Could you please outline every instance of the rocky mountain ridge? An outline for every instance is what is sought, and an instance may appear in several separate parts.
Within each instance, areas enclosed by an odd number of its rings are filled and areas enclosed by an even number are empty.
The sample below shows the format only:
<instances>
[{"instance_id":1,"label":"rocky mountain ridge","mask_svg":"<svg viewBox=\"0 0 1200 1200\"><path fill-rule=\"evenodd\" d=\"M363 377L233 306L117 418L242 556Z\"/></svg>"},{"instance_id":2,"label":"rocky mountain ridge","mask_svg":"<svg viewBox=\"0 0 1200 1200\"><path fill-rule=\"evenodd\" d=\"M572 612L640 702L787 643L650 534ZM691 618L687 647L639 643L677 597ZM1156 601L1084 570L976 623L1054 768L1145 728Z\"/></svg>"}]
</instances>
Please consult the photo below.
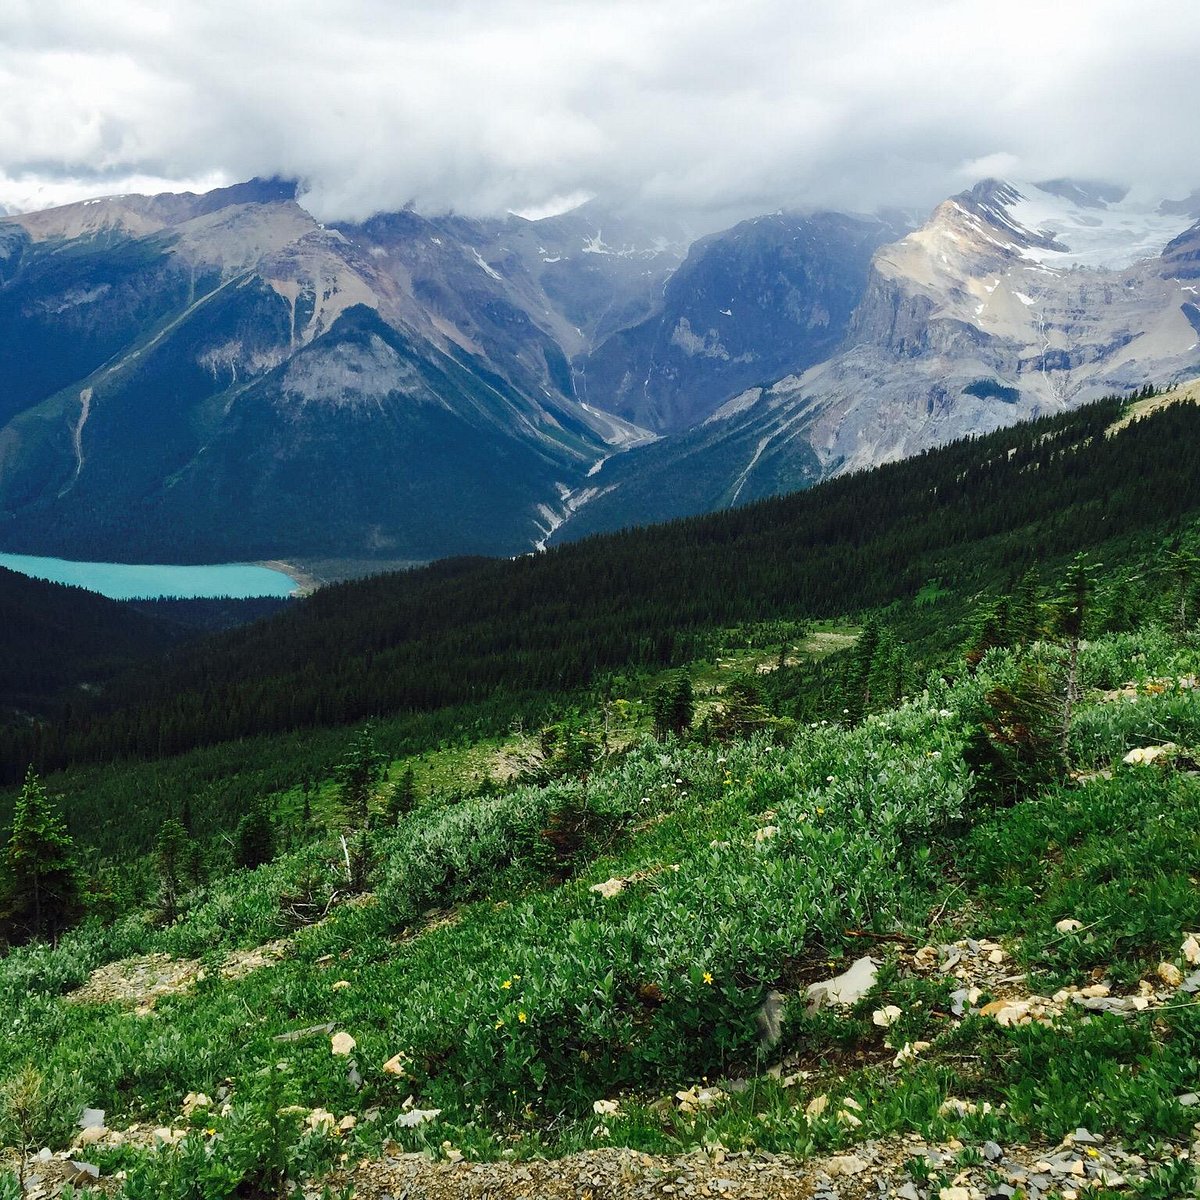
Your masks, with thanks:
<instances>
[{"instance_id":1,"label":"rocky mountain ridge","mask_svg":"<svg viewBox=\"0 0 1200 1200\"><path fill-rule=\"evenodd\" d=\"M322 225L304 210L290 181L258 180L200 195L119 196L0 219L0 542L10 549L118 559L353 557L411 561L459 553L520 553L563 537L738 504L1115 392L1200 374L1200 194L1164 203L1121 188L1059 179L1034 185L988 180L942 203L919 228L901 216L775 213L690 243L685 230L606 211L594 202L552 218L483 221L402 210L355 224Z\"/></svg>"},{"instance_id":2,"label":"rocky mountain ridge","mask_svg":"<svg viewBox=\"0 0 1200 1200\"><path fill-rule=\"evenodd\" d=\"M805 370L733 396L695 427L602 468L593 482L598 498L565 532L567 536L620 527L642 512L657 520L741 503L835 474L901 458L941 443L1088 402L1103 395L1191 378L1200 372L1200 319L1196 280L1200 272L1200 207L1195 196L1176 204L1152 202L1113 188L1060 181L1018 186L991 179L941 204L922 227L875 251L860 297L835 352Z\"/></svg>"}]
</instances>

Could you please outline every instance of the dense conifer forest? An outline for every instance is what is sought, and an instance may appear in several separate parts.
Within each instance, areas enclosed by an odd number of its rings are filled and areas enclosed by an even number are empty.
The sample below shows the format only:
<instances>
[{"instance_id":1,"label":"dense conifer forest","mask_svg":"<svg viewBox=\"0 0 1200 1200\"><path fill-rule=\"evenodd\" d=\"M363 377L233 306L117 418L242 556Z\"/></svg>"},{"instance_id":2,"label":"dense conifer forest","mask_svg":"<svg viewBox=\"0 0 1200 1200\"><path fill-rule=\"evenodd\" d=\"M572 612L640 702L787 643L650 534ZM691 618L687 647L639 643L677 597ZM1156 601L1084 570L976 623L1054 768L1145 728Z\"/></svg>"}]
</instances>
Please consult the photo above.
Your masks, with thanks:
<instances>
[{"instance_id":1,"label":"dense conifer forest","mask_svg":"<svg viewBox=\"0 0 1200 1200\"><path fill-rule=\"evenodd\" d=\"M446 560L430 567L327 587L273 618L179 649L152 669L127 676L101 698L72 708L55 721L3 733L0 758L7 782L17 781L30 760L45 768L98 760L171 755L233 739L338 725L387 714L423 714L454 706L489 705L511 713L532 696L584 688L611 670L670 667L698 656L712 629L749 620L812 619L912 600L932 579L958 597L1007 585L1032 565L1044 569L1082 548L1168 535L1200 507L1200 408L1190 403L1168 406L1108 437L1126 401L1114 397L1082 409L936 449L913 459L828 482L814 489L719 514L590 539L514 560ZM936 639L938 621L922 636Z\"/></svg>"}]
</instances>

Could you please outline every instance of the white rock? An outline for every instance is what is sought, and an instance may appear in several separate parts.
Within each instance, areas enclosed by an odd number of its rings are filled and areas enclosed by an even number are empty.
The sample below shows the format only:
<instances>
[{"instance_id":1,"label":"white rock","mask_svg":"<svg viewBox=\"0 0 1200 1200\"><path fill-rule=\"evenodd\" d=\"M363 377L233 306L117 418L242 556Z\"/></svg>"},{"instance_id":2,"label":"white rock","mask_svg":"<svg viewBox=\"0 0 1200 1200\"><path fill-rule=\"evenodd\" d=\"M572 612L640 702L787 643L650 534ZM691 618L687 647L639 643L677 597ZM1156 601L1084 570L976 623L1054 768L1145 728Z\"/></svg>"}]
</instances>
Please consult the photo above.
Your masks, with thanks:
<instances>
[{"instance_id":1,"label":"white rock","mask_svg":"<svg viewBox=\"0 0 1200 1200\"><path fill-rule=\"evenodd\" d=\"M1196 934L1188 934L1182 944L1181 953L1187 963L1194 966L1200 966L1200 941Z\"/></svg>"},{"instance_id":2,"label":"white rock","mask_svg":"<svg viewBox=\"0 0 1200 1200\"><path fill-rule=\"evenodd\" d=\"M344 1056L348 1055L353 1051L357 1044L354 1038L346 1032L338 1032L331 1037L331 1051L334 1056Z\"/></svg>"},{"instance_id":3,"label":"white rock","mask_svg":"<svg viewBox=\"0 0 1200 1200\"><path fill-rule=\"evenodd\" d=\"M1150 765L1163 754L1178 749L1174 743L1166 743L1161 745L1136 748L1127 753L1121 761L1127 765Z\"/></svg>"},{"instance_id":4,"label":"white rock","mask_svg":"<svg viewBox=\"0 0 1200 1200\"><path fill-rule=\"evenodd\" d=\"M852 1005L868 993L877 981L878 964L869 956L864 956L851 965L847 971L833 978L810 985L806 993L812 1007L820 1007L824 1004Z\"/></svg>"},{"instance_id":5,"label":"white rock","mask_svg":"<svg viewBox=\"0 0 1200 1200\"><path fill-rule=\"evenodd\" d=\"M828 1159L824 1165L827 1174L834 1177L841 1176L854 1176L867 1169L869 1163L855 1155L840 1155Z\"/></svg>"},{"instance_id":6,"label":"white rock","mask_svg":"<svg viewBox=\"0 0 1200 1200\"><path fill-rule=\"evenodd\" d=\"M1055 929L1061 934L1068 934L1076 931L1082 928L1083 924L1079 920L1072 918L1065 918L1055 923Z\"/></svg>"},{"instance_id":7,"label":"white rock","mask_svg":"<svg viewBox=\"0 0 1200 1200\"><path fill-rule=\"evenodd\" d=\"M880 1009L875 1010L872 1015L872 1020L874 1025L884 1028L890 1027L902 1015L902 1011L898 1006L888 1005Z\"/></svg>"},{"instance_id":8,"label":"white rock","mask_svg":"<svg viewBox=\"0 0 1200 1200\"><path fill-rule=\"evenodd\" d=\"M625 880L615 877L591 886L589 890L600 895L606 899L612 899L621 893L625 887Z\"/></svg>"},{"instance_id":9,"label":"white rock","mask_svg":"<svg viewBox=\"0 0 1200 1200\"><path fill-rule=\"evenodd\" d=\"M434 1109L424 1110L417 1108L411 1108L404 1112L397 1118L396 1123L399 1127L413 1128L436 1119L440 1113L442 1109Z\"/></svg>"}]
</instances>

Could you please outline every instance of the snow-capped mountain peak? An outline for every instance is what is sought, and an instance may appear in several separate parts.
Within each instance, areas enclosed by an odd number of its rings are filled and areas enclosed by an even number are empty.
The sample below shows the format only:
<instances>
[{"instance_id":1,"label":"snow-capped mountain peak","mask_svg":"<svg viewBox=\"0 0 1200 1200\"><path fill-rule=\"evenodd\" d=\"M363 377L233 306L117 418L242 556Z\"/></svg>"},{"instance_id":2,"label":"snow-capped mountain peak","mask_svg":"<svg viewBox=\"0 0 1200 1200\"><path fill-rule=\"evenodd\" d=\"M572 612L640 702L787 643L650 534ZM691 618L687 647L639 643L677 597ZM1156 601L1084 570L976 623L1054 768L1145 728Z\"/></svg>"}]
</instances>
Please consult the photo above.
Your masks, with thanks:
<instances>
[{"instance_id":1,"label":"snow-capped mountain peak","mask_svg":"<svg viewBox=\"0 0 1200 1200\"><path fill-rule=\"evenodd\" d=\"M1060 270L1082 267L1117 271L1161 254L1165 246L1190 226L1196 217L1139 188L1127 189L1111 185L1058 180L1037 183L988 181L977 186L969 195L977 210L994 224L1011 231L1022 256L1047 267Z\"/></svg>"}]
</instances>

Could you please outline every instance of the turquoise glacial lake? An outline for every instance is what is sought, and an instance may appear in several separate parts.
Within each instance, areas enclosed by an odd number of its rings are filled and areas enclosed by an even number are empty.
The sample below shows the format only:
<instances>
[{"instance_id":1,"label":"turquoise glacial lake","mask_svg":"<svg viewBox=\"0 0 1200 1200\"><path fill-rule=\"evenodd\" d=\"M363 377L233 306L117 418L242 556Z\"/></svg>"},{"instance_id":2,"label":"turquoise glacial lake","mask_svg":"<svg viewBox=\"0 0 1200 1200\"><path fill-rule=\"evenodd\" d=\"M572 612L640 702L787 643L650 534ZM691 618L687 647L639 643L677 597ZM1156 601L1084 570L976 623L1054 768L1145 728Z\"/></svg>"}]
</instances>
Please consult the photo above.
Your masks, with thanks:
<instances>
[{"instance_id":1,"label":"turquoise glacial lake","mask_svg":"<svg viewBox=\"0 0 1200 1200\"><path fill-rule=\"evenodd\" d=\"M297 590L297 583L284 572L251 564L191 565L129 564L73 561L0 552L0 565L25 575L87 589L117 600L140 598L287 597Z\"/></svg>"}]
</instances>

